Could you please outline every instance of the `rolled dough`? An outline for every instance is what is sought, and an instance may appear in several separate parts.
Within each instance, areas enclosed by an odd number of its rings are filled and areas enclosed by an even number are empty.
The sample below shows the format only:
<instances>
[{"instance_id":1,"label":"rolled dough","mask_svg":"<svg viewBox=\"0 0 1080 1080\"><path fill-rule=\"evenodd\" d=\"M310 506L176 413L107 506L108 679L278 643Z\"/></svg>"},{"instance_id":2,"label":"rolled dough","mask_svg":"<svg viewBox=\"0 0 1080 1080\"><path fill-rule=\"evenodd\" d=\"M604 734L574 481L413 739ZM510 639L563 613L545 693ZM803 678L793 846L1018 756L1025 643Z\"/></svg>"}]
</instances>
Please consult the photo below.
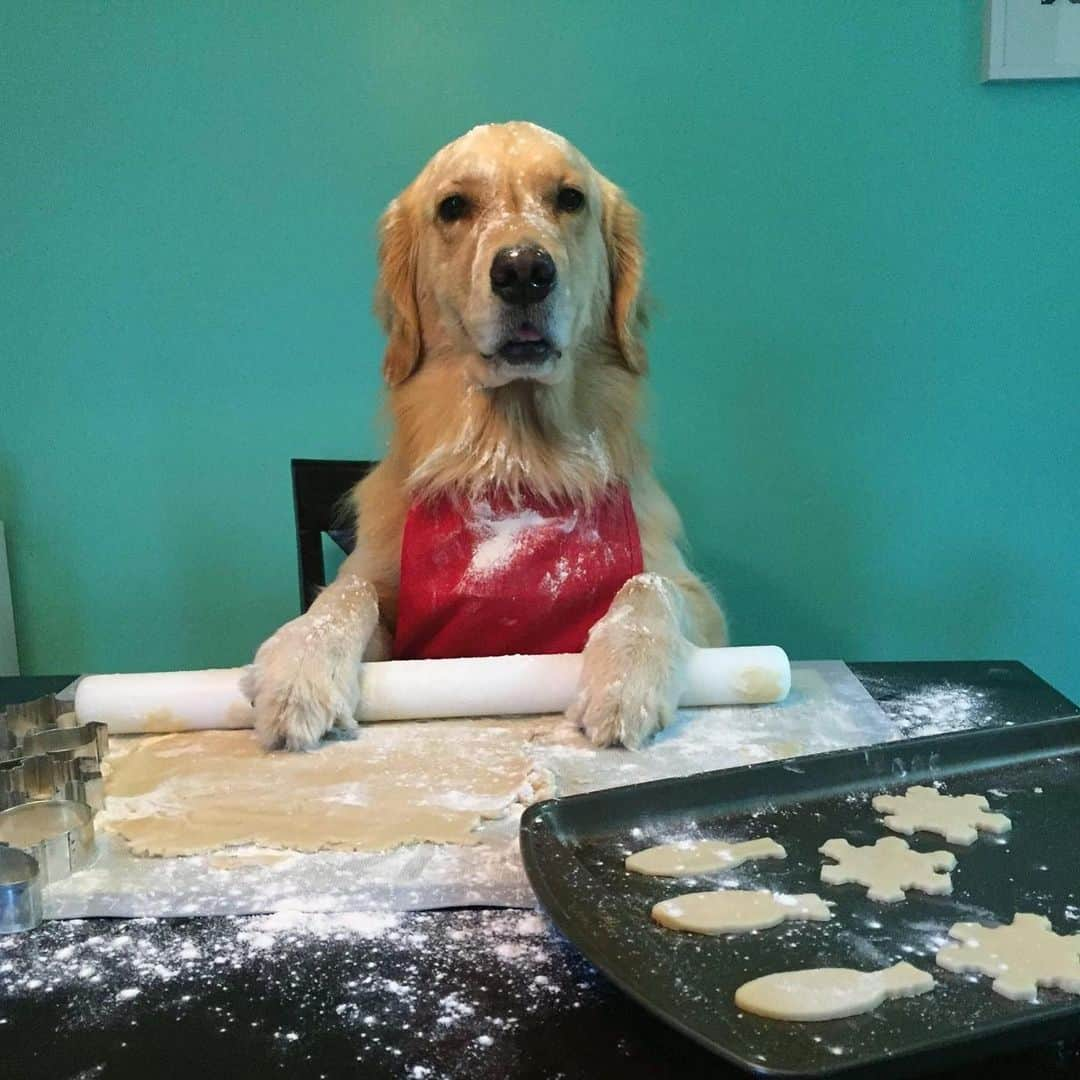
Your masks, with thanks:
<instances>
[{"instance_id":1,"label":"rolled dough","mask_svg":"<svg viewBox=\"0 0 1080 1080\"><path fill-rule=\"evenodd\" d=\"M712 840L686 841L652 847L630 855L625 862L626 869L637 873L659 876L690 876L694 874L735 867L747 860L774 858L786 859L786 850L780 845L767 837L739 843Z\"/></svg>"},{"instance_id":2,"label":"rolled dough","mask_svg":"<svg viewBox=\"0 0 1080 1080\"><path fill-rule=\"evenodd\" d=\"M979 830L1001 835L1011 829L1011 820L1003 814L989 812L989 804L984 796L972 794L957 796L944 796L934 788L925 786L912 786L903 796L879 795L872 800L873 809L886 815L881 823L891 830L906 835L911 835L917 831L931 832L943 836L948 842L960 845L971 845L976 839Z\"/></svg>"},{"instance_id":3,"label":"rolled dough","mask_svg":"<svg viewBox=\"0 0 1080 1080\"><path fill-rule=\"evenodd\" d=\"M855 847L842 838L830 839L818 850L837 863L822 865L821 881L835 885L856 883L867 886L869 899L887 903L905 900L905 890L914 888L931 895L949 895L952 891L950 872L956 865L956 857L947 851L924 853L913 851L905 841L895 836L879 839L873 846Z\"/></svg>"},{"instance_id":4,"label":"rolled dough","mask_svg":"<svg viewBox=\"0 0 1080 1080\"><path fill-rule=\"evenodd\" d=\"M659 902L652 909L653 919L667 928L704 934L725 934L768 928L790 920L828 921L831 917L829 906L816 894L790 895L778 894L767 891L722 890L686 894Z\"/></svg>"},{"instance_id":5,"label":"rolled dough","mask_svg":"<svg viewBox=\"0 0 1080 1080\"><path fill-rule=\"evenodd\" d=\"M949 935L960 943L948 946L937 952L936 963L944 969L955 972L976 972L995 977L992 990L1012 1000L1037 1001L1037 986L1056 987L1072 994L1080 994L1080 935L1059 935L1053 932L1049 920L1039 914L1017 913L1009 926L987 927L972 923L957 923L950 928Z\"/></svg>"},{"instance_id":6,"label":"rolled dough","mask_svg":"<svg viewBox=\"0 0 1080 1080\"><path fill-rule=\"evenodd\" d=\"M300 851L331 849L382 851L412 842L475 844L474 830L483 819L503 816L516 804L528 803L548 792L550 777L533 764L527 750L527 732L510 722L444 721L429 724L389 723L365 729L356 740L330 742L309 753L264 753L250 731L210 731L117 739L107 764L106 805L97 823L125 838L134 854L160 856L188 855L245 845Z\"/></svg>"},{"instance_id":7,"label":"rolled dough","mask_svg":"<svg viewBox=\"0 0 1080 1080\"><path fill-rule=\"evenodd\" d=\"M771 974L744 984L735 992L735 1005L744 1011L775 1019L809 1022L841 1018L871 1011L887 999L914 996L933 990L935 983L931 976L904 961L889 968L867 973L841 968L820 968Z\"/></svg>"}]
</instances>

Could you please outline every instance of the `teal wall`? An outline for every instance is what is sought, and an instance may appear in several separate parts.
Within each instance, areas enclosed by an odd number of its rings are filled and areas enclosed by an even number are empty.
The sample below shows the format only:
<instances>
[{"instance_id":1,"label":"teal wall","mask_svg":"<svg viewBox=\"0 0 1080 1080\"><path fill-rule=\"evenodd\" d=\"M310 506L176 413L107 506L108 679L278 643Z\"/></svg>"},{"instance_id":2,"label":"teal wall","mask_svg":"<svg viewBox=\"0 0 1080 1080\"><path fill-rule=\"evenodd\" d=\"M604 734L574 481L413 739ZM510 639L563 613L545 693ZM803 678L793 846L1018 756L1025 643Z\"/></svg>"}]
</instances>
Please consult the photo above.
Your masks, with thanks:
<instances>
[{"instance_id":1,"label":"teal wall","mask_svg":"<svg viewBox=\"0 0 1080 1080\"><path fill-rule=\"evenodd\" d=\"M565 133L629 191L645 213L653 289L662 307L653 332L652 431L660 472L684 512L696 562L728 600L738 641L780 642L799 658L1017 657L1080 698L1080 519L1077 393L1080 388L1080 84L979 85L980 5L973 0L621 3L557 0L525 9L504 3L122 3L7 0L0 8L0 364L0 516L8 527L23 665L27 671L171 668L239 663L297 605L287 458L377 456L380 336L369 313L375 217L435 148L479 121L525 117Z\"/></svg>"}]
</instances>

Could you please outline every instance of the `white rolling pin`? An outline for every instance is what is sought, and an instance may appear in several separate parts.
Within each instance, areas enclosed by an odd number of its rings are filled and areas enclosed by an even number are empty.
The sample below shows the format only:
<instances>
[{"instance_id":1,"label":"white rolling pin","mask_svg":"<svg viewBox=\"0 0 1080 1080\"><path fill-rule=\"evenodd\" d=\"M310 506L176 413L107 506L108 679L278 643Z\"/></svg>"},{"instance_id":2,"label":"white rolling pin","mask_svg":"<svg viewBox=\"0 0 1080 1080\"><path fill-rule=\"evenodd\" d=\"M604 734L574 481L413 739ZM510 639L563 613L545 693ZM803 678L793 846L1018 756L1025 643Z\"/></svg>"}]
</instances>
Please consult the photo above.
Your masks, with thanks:
<instances>
[{"instance_id":1,"label":"white rolling pin","mask_svg":"<svg viewBox=\"0 0 1080 1080\"><path fill-rule=\"evenodd\" d=\"M111 734L158 733L210 729L251 728L254 723L253 708L238 686L245 668L160 673L106 674L83 677L75 689L75 712L80 723L98 721L107 723Z\"/></svg>"},{"instance_id":2,"label":"white rolling pin","mask_svg":"<svg viewBox=\"0 0 1080 1080\"><path fill-rule=\"evenodd\" d=\"M550 714L564 711L575 695L581 672L581 654L371 662L361 667L361 695L358 716L364 721L431 719L458 717ZM116 734L251 727L254 712L239 687L244 668L205 671L87 676L76 687L75 710L81 722L102 721ZM692 650L680 706L731 705L783 701L790 689L791 674L787 655L776 645Z\"/></svg>"}]
</instances>

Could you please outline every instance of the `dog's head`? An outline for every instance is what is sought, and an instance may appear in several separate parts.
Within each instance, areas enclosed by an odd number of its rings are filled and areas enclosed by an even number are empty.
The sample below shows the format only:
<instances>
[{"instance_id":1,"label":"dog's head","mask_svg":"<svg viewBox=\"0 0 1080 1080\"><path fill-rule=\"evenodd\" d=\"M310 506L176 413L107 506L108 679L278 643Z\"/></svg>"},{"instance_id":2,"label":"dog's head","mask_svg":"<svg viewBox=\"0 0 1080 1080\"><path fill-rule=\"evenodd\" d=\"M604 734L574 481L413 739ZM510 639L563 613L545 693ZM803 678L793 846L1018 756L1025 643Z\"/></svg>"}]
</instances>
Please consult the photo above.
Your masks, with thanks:
<instances>
[{"instance_id":1,"label":"dog's head","mask_svg":"<svg viewBox=\"0 0 1080 1080\"><path fill-rule=\"evenodd\" d=\"M463 357L473 381L491 389L522 378L551 384L566 379L583 347L640 374L645 365L639 297L643 266L636 212L617 187L594 170L582 154L561 137L527 122L478 126L437 153L408 188L388 207L381 222L376 308L389 337L383 368L390 385L402 383L422 365L444 356Z\"/></svg>"}]
</instances>

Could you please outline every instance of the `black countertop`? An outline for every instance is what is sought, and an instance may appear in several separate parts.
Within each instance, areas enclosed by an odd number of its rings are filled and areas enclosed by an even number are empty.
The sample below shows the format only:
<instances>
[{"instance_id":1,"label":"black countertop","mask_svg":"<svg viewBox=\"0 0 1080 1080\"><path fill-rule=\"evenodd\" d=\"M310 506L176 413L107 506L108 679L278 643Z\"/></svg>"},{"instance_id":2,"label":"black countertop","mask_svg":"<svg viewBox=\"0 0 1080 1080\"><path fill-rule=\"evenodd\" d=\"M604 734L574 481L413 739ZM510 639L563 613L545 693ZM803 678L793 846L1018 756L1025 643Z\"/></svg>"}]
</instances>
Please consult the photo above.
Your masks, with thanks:
<instances>
[{"instance_id":1,"label":"black countertop","mask_svg":"<svg viewBox=\"0 0 1080 1080\"><path fill-rule=\"evenodd\" d=\"M652 1078L741 1076L622 996L541 918L530 912L471 909L383 916L369 914L154 920L83 920L48 924L32 934L0 937L0 1049L3 1076L28 1080L103 1077L137 1078L206 1076L391 1077L433 1080L438 1077ZM989 723L1034 721L1076 712L1076 706L1016 662L852 663L851 668L906 733L954 718ZM995 1065L1055 1078L1080 1076L1080 1042L1047 1046ZM60 689L70 680L61 676L50 681L0 679L0 703ZM984 1064L947 1075L968 1080L985 1072Z\"/></svg>"}]
</instances>

